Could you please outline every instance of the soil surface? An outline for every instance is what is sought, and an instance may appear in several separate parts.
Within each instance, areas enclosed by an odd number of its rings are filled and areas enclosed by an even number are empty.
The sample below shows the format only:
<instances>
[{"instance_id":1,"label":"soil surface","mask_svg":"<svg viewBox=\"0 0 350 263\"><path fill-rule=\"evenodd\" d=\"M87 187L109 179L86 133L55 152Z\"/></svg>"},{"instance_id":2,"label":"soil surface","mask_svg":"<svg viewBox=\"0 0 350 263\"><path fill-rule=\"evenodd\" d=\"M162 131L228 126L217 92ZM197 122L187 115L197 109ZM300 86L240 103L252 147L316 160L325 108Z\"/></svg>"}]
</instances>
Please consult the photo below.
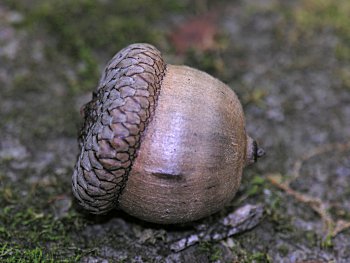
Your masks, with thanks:
<instances>
[{"instance_id":1,"label":"soil surface","mask_svg":"<svg viewBox=\"0 0 350 263\"><path fill-rule=\"evenodd\" d=\"M291 182L290 187L296 191L324 202L332 220L350 220L350 147L331 147L348 143L350 138L350 32L350 3L346 0L223 1L132 1L88 0L68 1L47 1L3 0L0 6L0 262L287 262L350 262L350 231L346 229L333 237L331 227L327 229L320 216L306 203L296 199L270 182L269 176L273 174L283 181L292 175L295 162L310 152L316 153L302 162L299 177ZM170 64L186 64L205 71L227 83L239 95L245 112L248 133L264 147L267 155L255 165L245 169L241 188L232 203L220 212L199 222L178 226L160 226L141 221L116 210L105 216L86 215L76 204L71 192L71 176L78 152L77 135L82 123L80 107L90 99L104 65L118 50L133 42L150 42L160 49ZM176 253L170 251L169 242L195 233L198 223L213 224L244 204L263 204L265 217L254 229L218 242L202 242Z\"/></svg>"}]
</instances>

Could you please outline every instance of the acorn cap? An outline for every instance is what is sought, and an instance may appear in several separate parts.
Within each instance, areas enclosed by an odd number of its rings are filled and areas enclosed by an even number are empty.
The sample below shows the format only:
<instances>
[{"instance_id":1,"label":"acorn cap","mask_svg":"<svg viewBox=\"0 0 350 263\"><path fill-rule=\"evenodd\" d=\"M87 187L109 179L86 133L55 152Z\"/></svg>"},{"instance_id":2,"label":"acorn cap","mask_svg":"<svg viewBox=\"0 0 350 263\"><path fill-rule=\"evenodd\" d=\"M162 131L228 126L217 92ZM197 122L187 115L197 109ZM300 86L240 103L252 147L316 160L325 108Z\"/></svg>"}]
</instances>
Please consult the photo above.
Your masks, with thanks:
<instances>
[{"instance_id":1,"label":"acorn cap","mask_svg":"<svg viewBox=\"0 0 350 263\"><path fill-rule=\"evenodd\" d=\"M93 213L98 214L105 213L117 206L118 200L125 185L139 146L142 135L154 111L162 81L166 70L166 66L159 51L150 44L133 44L118 52L110 61L105 69L97 89L93 95L92 101L87 104L84 109L85 121L79 138L81 151L75 167L72 179L73 193L83 207Z\"/></svg>"}]
</instances>

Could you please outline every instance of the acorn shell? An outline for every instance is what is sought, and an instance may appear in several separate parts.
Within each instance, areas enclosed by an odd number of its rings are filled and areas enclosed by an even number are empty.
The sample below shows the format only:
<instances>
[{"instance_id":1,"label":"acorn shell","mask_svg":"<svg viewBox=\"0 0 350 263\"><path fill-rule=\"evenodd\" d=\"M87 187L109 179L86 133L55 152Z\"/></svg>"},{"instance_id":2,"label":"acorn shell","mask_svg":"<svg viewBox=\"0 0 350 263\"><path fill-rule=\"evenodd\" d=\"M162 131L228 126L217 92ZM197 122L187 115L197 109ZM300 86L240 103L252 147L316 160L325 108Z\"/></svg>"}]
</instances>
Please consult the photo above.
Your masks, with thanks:
<instances>
[{"instance_id":1,"label":"acorn shell","mask_svg":"<svg viewBox=\"0 0 350 263\"><path fill-rule=\"evenodd\" d=\"M177 223L195 220L209 215L219 210L233 198L240 184L243 167L245 163L246 143L246 138L242 108L234 92L221 82L205 73L185 66L176 66L168 65L152 121L148 125L124 191L120 198L120 207L128 213L144 220L160 223Z\"/></svg>"}]
</instances>

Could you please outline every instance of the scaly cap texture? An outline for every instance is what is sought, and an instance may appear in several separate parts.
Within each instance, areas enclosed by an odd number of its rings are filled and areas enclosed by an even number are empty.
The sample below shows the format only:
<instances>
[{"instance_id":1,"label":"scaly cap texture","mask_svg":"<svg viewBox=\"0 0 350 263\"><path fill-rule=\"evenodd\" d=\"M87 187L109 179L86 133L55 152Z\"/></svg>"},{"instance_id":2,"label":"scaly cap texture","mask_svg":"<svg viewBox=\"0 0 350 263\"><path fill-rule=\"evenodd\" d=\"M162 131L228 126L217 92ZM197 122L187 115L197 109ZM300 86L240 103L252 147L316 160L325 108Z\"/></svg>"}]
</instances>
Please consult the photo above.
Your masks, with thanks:
<instances>
[{"instance_id":1,"label":"scaly cap texture","mask_svg":"<svg viewBox=\"0 0 350 263\"><path fill-rule=\"evenodd\" d=\"M79 140L81 150L73 172L72 183L73 193L83 207L91 212L96 214L105 213L117 206L119 197L126 184L127 179L138 150L143 133L154 111L162 80L165 74L166 66L159 51L150 44L132 44L119 52L112 58L105 69L98 86L91 101L86 105L84 110L85 120Z\"/></svg>"}]
</instances>

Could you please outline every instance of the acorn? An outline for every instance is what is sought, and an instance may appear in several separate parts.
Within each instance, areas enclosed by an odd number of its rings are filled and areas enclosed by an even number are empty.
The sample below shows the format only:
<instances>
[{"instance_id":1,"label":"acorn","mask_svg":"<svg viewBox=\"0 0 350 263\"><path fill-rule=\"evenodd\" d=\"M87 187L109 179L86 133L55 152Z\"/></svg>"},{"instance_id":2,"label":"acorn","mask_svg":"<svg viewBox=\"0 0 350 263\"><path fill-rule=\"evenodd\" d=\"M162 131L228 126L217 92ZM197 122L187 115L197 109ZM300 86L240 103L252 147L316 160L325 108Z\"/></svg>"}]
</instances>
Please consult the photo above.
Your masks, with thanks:
<instances>
[{"instance_id":1,"label":"acorn","mask_svg":"<svg viewBox=\"0 0 350 263\"><path fill-rule=\"evenodd\" d=\"M165 63L159 50L148 44L132 44L118 52L110 61L105 69L92 99L84 108L85 121L79 138L80 151L72 178L73 192L79 203L87 210L94 214L102 214L118 207L129 214L146 221L163 224L182 223L197 220L217 212L232 200L239 187L243 169L247 165L253 163L264 154L264 150L258 148L257 143L246 134L244 115L241 104L233 90L223 83L204 72L185 66L170 65Z\"/></svg>"}]
</instances>

